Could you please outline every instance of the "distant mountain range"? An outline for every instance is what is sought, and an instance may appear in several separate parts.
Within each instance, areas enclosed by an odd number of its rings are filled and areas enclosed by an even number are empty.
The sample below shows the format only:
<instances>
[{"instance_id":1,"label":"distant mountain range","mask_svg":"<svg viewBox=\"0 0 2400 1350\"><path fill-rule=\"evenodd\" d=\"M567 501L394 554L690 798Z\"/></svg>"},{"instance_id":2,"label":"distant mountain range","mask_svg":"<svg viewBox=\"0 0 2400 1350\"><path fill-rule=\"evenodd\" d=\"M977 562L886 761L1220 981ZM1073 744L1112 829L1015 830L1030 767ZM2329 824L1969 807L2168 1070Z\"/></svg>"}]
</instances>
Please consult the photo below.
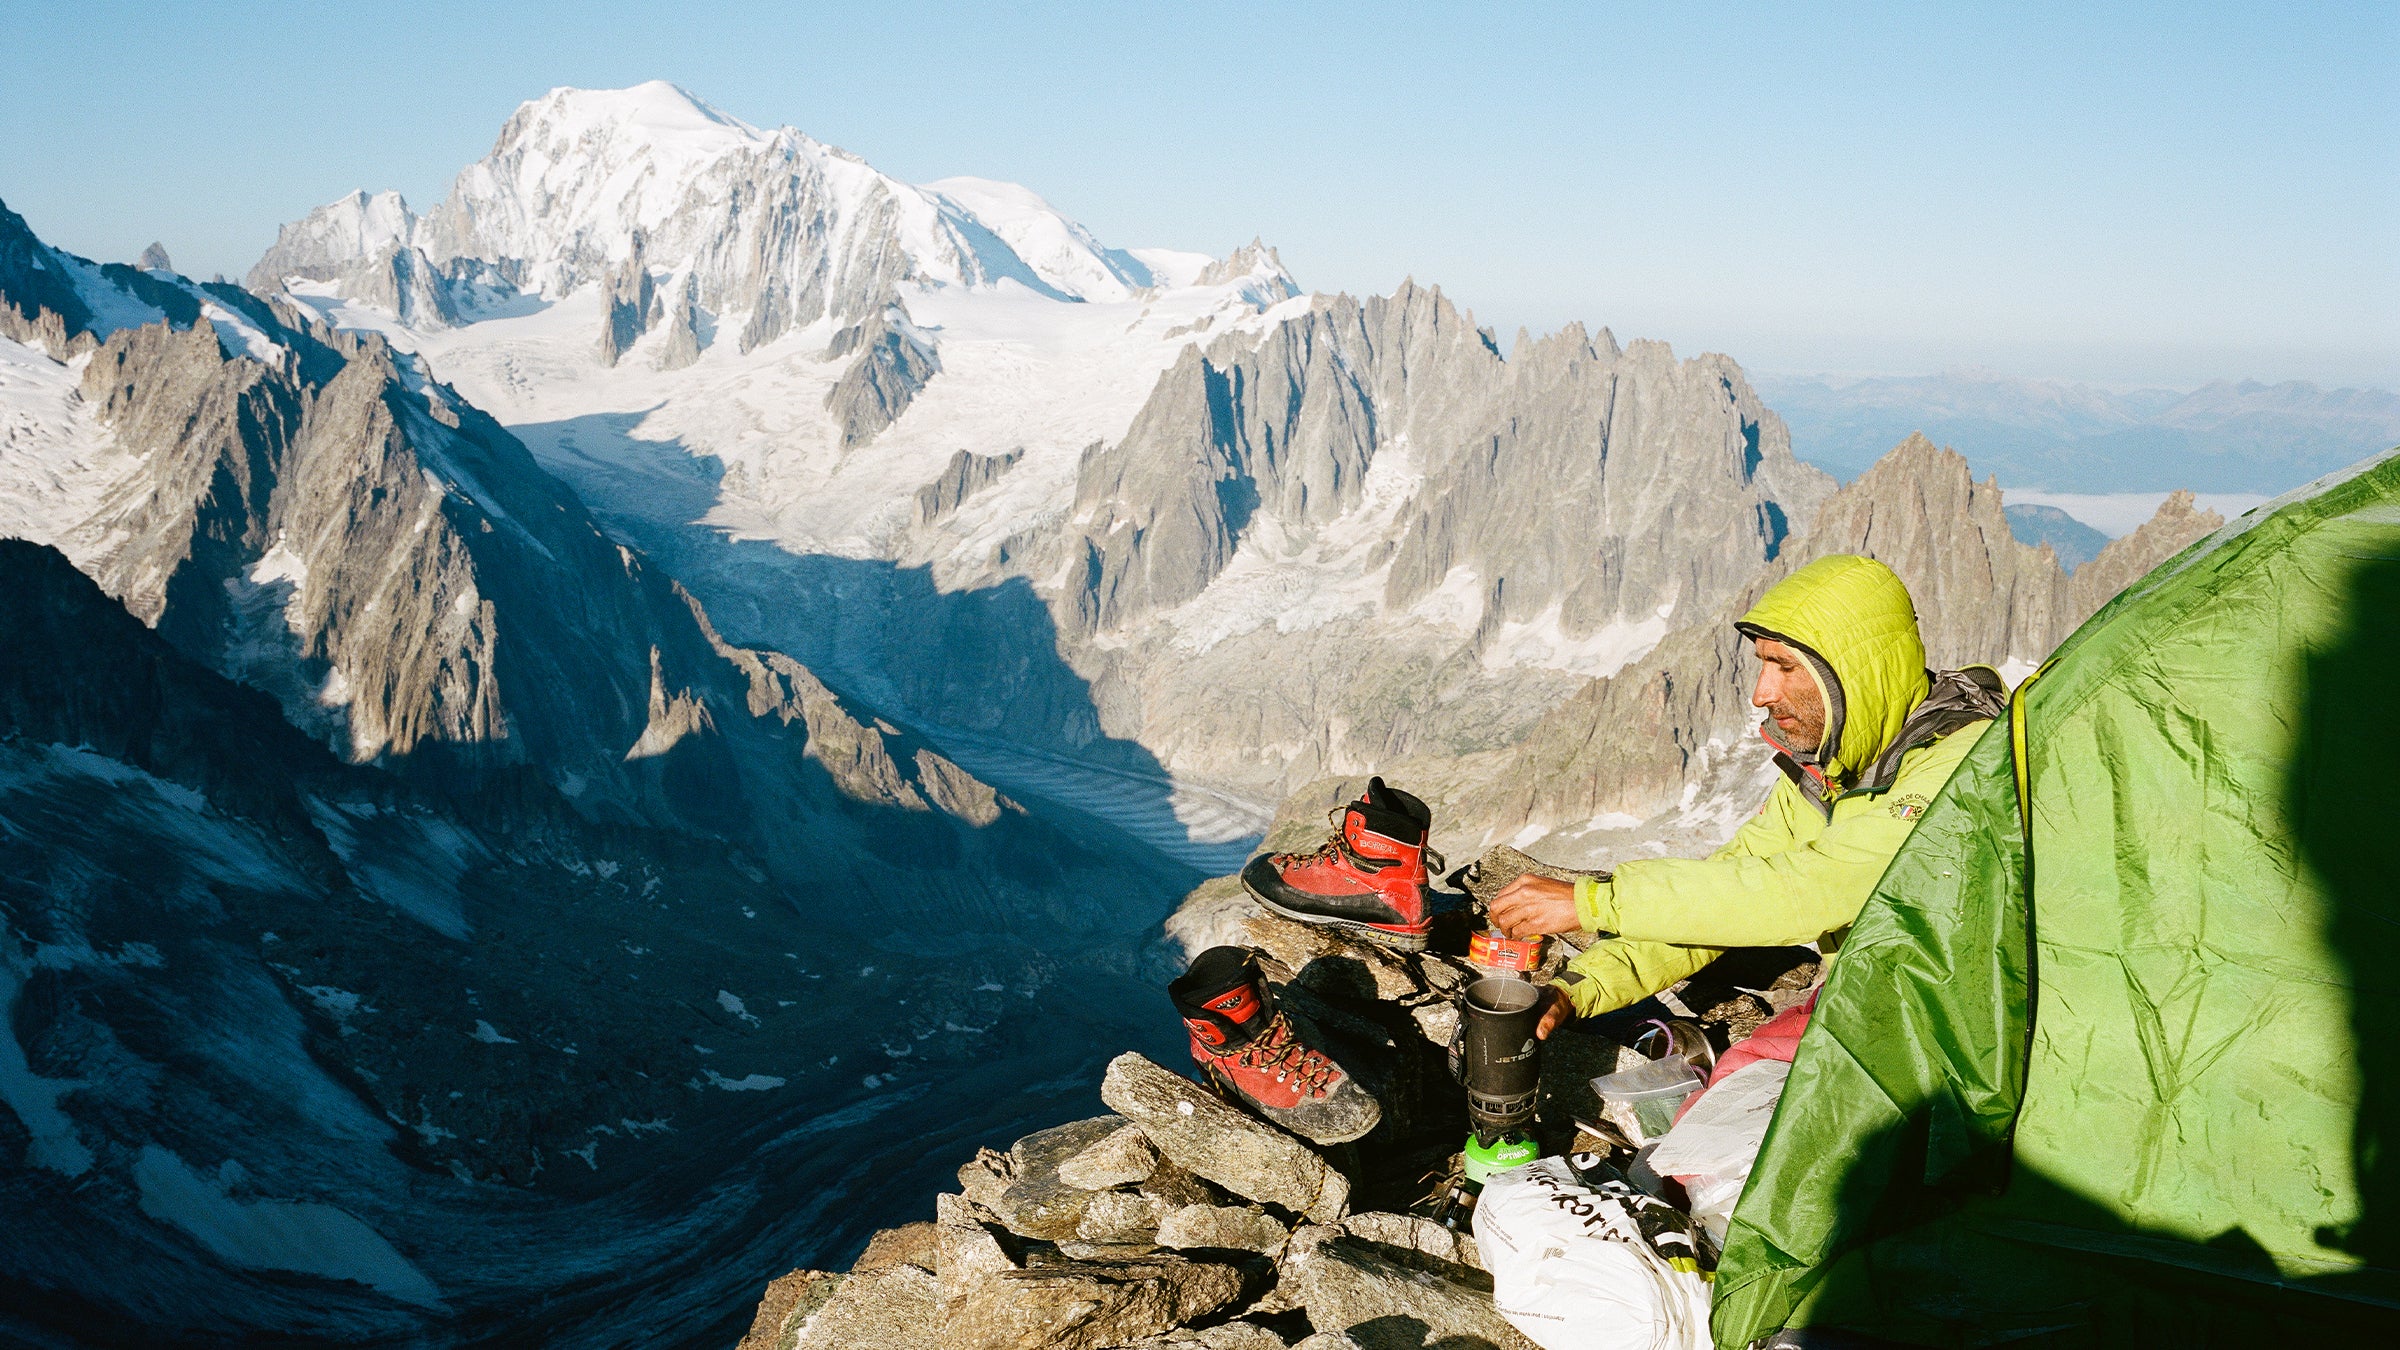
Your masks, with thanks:
<instances>
[{"instance_id":1,"label":"distant mountain range","mask_svg":"<svg viewBox=\"0 0 2400 1350\"><path fill-rule=\"evenodd\" d=\"M2008 487L2063 493L2155 492L2180 487L2203 493L2278 494L2400 442L2400 394L2381 389L2324 389L2306 382L2217 381L2188 392L2152 388L2119 393L2086 386L2011 377L1981 370L1957 370L1934 375L1901 377L1759 376L1753 383L1789 425L1795 455L1844 479L1855 476L1913 431L1961 451Z\"/></svg>"}]
</instances>

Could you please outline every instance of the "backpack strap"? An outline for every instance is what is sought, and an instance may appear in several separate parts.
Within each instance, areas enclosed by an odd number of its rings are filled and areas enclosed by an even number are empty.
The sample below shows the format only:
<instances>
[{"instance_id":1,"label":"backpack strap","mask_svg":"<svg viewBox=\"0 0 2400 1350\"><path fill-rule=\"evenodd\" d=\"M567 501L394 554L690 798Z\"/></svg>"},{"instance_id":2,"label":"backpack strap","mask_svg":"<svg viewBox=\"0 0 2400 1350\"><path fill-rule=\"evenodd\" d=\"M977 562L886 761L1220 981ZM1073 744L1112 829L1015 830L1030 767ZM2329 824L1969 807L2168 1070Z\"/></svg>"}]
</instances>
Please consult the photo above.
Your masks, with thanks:
<instances>
[{"instance_id":1,"label":"backpack strap","mask_svg":"<svg viewBox=\"0 0 2400 1350\"><path fill-rule=\"evenodd\" d=\"M2010 700L2008 686L1997 670L1987 665L1971 665L1958 670L1929 673L1929 694L1908 714L1901 729L1852 790L1872 793L1887 790L1898 776L1900 762L1906 754L1975 723L1996 719L2008 710Z\"/></svg>"}]
</instances>

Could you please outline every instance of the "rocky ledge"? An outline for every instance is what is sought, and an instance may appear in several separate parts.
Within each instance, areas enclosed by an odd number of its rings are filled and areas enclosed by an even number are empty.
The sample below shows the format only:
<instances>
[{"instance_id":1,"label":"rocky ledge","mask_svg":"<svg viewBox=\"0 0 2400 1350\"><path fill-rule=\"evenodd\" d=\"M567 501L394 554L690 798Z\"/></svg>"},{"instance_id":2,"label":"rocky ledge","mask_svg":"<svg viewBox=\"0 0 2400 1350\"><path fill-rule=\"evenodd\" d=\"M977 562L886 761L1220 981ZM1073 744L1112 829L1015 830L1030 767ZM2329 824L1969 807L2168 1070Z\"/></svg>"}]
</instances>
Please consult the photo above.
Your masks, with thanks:
<instances>
[{"instance_id":1,"label":"rocky ledge","mask_svg":"<svg viewBox=\"0 0 2400 1350\"><path fill-rule=\"evenodd\" d=\"M1254 1116L1187 1076L1129 1052L1109 1064L1100 1092L1111 1113L1030 1134L1005 1152L986 1148L959 1169L960 1190L935 1197L933 1220L881 1231L846 1273L796 1270L770 1284L739 1350L1092 1350L1130 1346L1143 1350L1424 1350L1534 1350L1497 1312L1472 1236L1425 1215L1446 1192L1466 1126L1464 1099L1444 1064L1460 990L1480 973L1464 961L1468 896L1438 923L1431 952L1405 955L1277 918L1213 886L1186 901L1219 937L1256 948L1273 991L1384 1104L1383 1123L1357 1143L1321 1149ZM1535 1135L1547 1153L1610 1146L1589 1130L1599 1114L1588 1083L1633 1053L1597 1034L1568 1028L1545 1042ZM1816 971L1809 953L1796 952L1774 972L1695 977L1680 993L1716 1039L1738 1038ZM1503 848L1481 860L1478 897L1537 863Z\"/></svg>"}]
</instances>

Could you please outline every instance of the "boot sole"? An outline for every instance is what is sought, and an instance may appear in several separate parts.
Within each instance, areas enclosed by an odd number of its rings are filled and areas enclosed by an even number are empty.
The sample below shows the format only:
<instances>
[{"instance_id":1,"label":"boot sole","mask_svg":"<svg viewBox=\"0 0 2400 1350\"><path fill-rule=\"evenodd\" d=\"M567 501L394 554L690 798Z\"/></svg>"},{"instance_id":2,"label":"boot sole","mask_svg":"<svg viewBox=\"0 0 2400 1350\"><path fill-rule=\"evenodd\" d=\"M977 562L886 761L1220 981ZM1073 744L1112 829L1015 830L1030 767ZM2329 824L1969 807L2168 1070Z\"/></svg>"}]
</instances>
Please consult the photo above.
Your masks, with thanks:
<instances>
[{"instance_id":1,"label":"boot sole","mask_svg":"<svg viewBox=\"0 0 2400 1350\"><path fill-rule=\"evenodd\" d=\"M1357 921L1293 910L1285 907L1266 894L1245 876L1243 882L1245 890L1264 907L1281 917L1307 925L1334 928L1354 933L1378 944L1408 953L1422 953L1429 947L1430 933L1402 934Z\"/></svg>"}]
</instances>

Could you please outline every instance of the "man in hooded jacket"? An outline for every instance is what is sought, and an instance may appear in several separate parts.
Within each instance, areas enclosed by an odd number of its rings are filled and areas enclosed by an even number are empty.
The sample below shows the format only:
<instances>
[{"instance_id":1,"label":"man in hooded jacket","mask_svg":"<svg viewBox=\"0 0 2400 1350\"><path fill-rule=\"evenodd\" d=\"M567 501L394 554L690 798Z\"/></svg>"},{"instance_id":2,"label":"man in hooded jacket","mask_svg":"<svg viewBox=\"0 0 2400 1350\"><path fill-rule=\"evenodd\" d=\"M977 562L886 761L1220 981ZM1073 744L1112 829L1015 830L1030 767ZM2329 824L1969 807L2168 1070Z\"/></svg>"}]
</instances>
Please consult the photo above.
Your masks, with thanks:
<instances>
[{"instance_id":1,"label":"man in hooded jacket","mask_svg":"<svg viewBox=\"0 0 2400 1350\"><path fill-rule=\"evenodd\" d=\"M1830 956L1925 809L1994 718L2006 709L2006 685L1991 667L1929 673L1912 600L1896 574L1872 559L1838 554L1814 560L1770 589L1736 624L1763 661L1752 702L1770 713L1762 729L1784 773L1753 820L1707 858L1625 861L1609 879L1567 883L1527 875L1509 884L1491 903L1493 922L1511 936L1585 930L1603 935L1552 983L1540 1035L1574 1016L1592 1016L1629 1005L1691 976L1727 949L1816 943Z\"/></svg>"}]
</instances>

